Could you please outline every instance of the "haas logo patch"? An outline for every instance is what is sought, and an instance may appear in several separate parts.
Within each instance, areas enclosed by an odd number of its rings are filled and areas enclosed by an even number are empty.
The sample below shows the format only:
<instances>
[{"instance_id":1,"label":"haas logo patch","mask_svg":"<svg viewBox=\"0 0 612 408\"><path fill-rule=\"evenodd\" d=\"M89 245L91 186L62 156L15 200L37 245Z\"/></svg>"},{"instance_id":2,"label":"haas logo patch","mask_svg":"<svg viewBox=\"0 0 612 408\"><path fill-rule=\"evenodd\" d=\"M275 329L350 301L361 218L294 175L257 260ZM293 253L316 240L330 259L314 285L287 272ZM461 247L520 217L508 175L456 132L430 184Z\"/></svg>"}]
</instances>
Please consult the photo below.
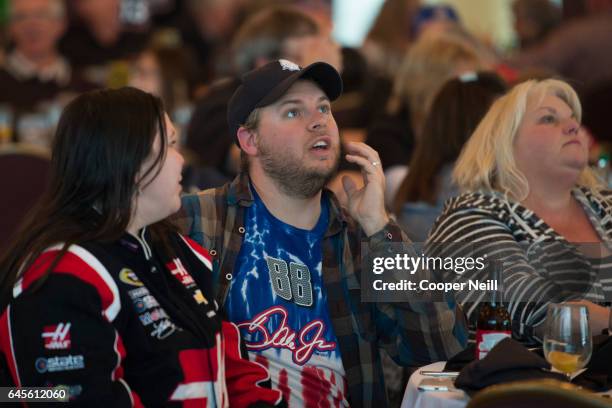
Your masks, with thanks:
<instances>
[{"instance_id":1,"label":"haas logo patch","mask_svg":"<svg viewBox=\"0 0 612 408\"><path fill-rule=\"evenodd\" d=\"M70 322L66 323L60 323L54 326L46 326L43 328L43 332L41 336L44 340L44 348L50 350L65 350L71 347L70 331L71 323Z\"/></svg>"}]
</instances>

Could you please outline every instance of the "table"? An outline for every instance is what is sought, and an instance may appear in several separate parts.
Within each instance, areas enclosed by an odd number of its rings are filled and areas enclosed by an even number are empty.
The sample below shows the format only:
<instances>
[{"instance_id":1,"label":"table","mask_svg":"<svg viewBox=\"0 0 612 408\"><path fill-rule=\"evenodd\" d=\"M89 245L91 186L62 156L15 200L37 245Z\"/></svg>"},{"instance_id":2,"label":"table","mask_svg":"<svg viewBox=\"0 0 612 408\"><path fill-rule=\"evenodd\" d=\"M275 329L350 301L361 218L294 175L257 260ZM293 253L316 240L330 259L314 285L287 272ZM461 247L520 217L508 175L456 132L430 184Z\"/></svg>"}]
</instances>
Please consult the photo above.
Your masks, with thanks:
<instances>
[{"instance_id":1,"label":"table","mask_svg":"<svg viewBox=\"0 0 612 408\"><path fill-rule=\"evenodd\" d=\"M401 408L465 408L469 400L469 396L462 390L450 391L427 391L423 392L418 390L418 385L424 377L420 373L421 370L434 371L443 371L446 361L440 361L420 368L412 374L407 385L402 402ZM598 395L608 395L612 397L612 390L606 391Z\"/></svg>"},{"instance_id":2,"label":"table","mask_svg":"<svg viewBox=\"0 0 612 408\"><path fill-rule=\"evenodd\" d=\"M437 371L443 371L446 361L441 361L420 368L411 375L405 391L401 406L403 408L464 408L467 404L469 400L469 396L462 390L450 391L418 391L418 385L424 377L420 373L421 370Z\"/></svg>"}]
</instances>

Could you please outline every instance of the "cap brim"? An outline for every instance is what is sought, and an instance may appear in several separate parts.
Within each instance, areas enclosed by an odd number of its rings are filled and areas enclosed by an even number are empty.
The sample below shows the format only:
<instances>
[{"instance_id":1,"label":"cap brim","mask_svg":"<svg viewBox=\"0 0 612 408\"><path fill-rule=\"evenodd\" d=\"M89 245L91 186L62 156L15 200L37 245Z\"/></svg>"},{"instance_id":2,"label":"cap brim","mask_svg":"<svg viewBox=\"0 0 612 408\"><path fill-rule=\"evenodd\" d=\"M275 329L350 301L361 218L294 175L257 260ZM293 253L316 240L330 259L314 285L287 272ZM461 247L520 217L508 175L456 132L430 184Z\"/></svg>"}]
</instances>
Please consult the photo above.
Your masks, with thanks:
<instances>
[{"instance_id":1,"label":"cap brim","mask_svg":"<svg viewBox=\"0 0 612 408\"><path fill-rule=\"evenodd\" d=\"M333 66L324 62L315 62L285 79L281 82L258 103L256 107L263 107L271 104L278 100L295 82L301 79L310 79L319 85L331 102L337 99L342 94L342 80L339 74Z\"/></svg>"}]
</instances>

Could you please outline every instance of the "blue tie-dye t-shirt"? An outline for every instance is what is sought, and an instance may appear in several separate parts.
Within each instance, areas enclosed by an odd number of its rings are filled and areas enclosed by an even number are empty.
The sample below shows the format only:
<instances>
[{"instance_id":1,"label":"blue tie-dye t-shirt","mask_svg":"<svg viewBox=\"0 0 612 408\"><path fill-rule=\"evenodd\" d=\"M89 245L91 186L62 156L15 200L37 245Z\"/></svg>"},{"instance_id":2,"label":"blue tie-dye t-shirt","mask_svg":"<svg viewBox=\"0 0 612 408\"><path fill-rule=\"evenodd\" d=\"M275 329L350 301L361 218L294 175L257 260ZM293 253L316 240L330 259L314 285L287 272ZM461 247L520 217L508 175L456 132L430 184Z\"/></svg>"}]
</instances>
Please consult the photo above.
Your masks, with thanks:
<instances>
[{"instance_id":1,"label":"blue tie-dye t-shirt","mask_svg":"<svg viewBox=\"0 0 612 408\"><path fill-rule=\"evenodd\" d=\"M251 359L264 365L270 372L273 387L281 390L287 403L292 407L313 406L347 406L345 374L336 337L330 319L327 306L327 299L322 280L322 240L328 225L329 213L328 200L323 196L321 203L321 215L313 230L303 230L284 223L270 213L251 184L254 200L253 205L246 209L245 220L245 236L237 261L234 275L226 304L226 311L230 320L238 324Z\"/></svg>"}]
</instances>

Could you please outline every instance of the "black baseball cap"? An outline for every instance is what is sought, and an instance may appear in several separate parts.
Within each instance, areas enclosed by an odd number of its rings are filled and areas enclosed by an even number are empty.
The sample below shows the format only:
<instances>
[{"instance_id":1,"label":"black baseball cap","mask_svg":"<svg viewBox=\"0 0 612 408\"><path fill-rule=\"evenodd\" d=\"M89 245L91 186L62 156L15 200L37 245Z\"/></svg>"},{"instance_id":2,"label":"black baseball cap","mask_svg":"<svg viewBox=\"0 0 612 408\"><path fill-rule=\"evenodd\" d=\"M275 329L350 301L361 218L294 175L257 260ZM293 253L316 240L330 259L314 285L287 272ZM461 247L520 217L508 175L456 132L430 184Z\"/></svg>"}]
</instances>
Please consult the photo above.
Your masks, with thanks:
<instances>
[{"instance_id":1,"label":"black baseball cap","mask_svg":"<svg viewBox=\"0 0 612 408\"><path fill-rule=\"evenodd\" d=\"M323 62L316 62L303 68L292 62L284 59L280 59L248 72L241 77L241 84L231 97L228 106L227 118L230 131L238 144L237 133L240 126L245 123L249 115L254 109L267 106L275 102L299 79L310 79L319 85L328 98L332 101L338 98L342 92L342 81L340 75L333 66Z\"/></svg>"}]
</instances>

